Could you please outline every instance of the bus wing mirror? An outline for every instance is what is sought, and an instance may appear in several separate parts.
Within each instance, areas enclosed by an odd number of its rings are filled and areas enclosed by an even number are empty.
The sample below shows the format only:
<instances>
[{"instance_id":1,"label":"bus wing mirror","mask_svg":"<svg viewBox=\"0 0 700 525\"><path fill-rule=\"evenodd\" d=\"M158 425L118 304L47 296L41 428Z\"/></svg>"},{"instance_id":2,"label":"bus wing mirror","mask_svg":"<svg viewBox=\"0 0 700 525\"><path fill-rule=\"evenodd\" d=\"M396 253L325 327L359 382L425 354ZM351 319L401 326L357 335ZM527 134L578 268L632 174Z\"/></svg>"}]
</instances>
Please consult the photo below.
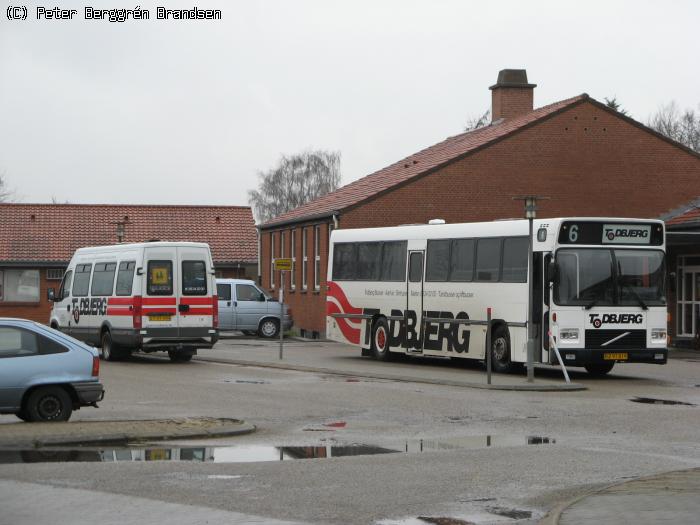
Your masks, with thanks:
<instances>
[{"instance_id":1,"label":"bus wing mirror","mask_svg":"<svg viewBox=\"0 0 700 525\"><path fill-rule=\"evenodd\" d=\"M47 291L47 298L49 302L53 302L56 300L55 289L53 288L48 288Z\"/></svg>"}]
</instances>

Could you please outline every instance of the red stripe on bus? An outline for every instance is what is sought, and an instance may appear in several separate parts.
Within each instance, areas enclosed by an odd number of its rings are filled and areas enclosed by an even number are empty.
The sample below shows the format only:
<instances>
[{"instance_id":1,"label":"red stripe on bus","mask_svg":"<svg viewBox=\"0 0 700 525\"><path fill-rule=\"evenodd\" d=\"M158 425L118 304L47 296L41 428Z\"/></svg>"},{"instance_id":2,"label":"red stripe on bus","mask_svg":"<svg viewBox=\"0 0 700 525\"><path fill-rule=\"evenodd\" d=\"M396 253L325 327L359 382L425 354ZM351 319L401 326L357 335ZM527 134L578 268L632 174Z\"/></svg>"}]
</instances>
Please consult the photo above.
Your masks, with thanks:
<instances>
[{"instance_id":1,"label":"red stripe on bus","mask_svg":"<svg viewBox=\"0 0 700 525\"><path fill-rule=\"evenodd\" d=\"M212 297L182 297L180 300L180 304L189 305L203 305L212 306Z\"/></svg>"},{"instance_id":2,"label":"red stripe on bus","mask_svg":"<svg viewBox=\"0 0 700 525\"><path fill-rule=\"evenodd\" d=\"M106 315L123 316L131 316L133 312L128 307L116 308L108 307L106 310Z\"/></svg>"},{"instance_id":3,"label":"red stripe on bus","mask_svg":"<svg viewBox=\"0 0 700 525\"><path fill-rule=\"evenodd\" d=\"M335 318L336 324L348 342L354 344L359 344L360 340L361 329L351 326L347 318ZM327 302L327 315L338 314L342 313L337 304L331 302Z\"/></svg>"},{"instance_id":4,"label":"red stripe on bus","mask_svg":"<svg viewBox=\"0 0 700 525\"><path fill-rule=\"evenodd\" d=\"M133 306L133 297L110 297L108 300L108 305L111 306L113 305L118 306Z\"/></svg>"},{"instance_id":5,"label":"red stripe on bus","mask_svg":"<svg viewBox=\"0 0 700 525\"><path fill-rule=\"evenodd\" d=\"M191 309L188 311L184 312L180 312L180 315L185 316L194 316L198 315L203 316L212 316L213 314L213 308L200 308L198 309Z\"/></svg>"},{"instance_id":6,"label":"red stripe on bus","mask_svg":"<svg viewBox=\"0 0 700 525\"><path fill-rule=\"evenodd\" d=\"M176 305L177 301L175 297L145 297L141 300L143 305Z\"/></svg>"},{"instance_id":7,"label":"red stripe on bus","mask_svg":"<svg viewBox=\"0 0 700 525\"><path fill-rule=\"evenodd\" d=\"M341 311L336 313L355 314L361 314L363 309L354 307L351 305L344 292L335 282L328 282L328 290L327 295L335 299L340 305Z\"/></svg>"},{"instance_id":8,"label":"red stripe on bus","mask_svg":"<svg viewBox=\"0 0 700 525\"><path fill-rule=\"evenodd\" d=\"M162 314L168 314L173 315L177 314L177 308L159 307L151 307L149 308L142 308L142 315L147 316L147 315Z\"/></svg>"}]
</instances>

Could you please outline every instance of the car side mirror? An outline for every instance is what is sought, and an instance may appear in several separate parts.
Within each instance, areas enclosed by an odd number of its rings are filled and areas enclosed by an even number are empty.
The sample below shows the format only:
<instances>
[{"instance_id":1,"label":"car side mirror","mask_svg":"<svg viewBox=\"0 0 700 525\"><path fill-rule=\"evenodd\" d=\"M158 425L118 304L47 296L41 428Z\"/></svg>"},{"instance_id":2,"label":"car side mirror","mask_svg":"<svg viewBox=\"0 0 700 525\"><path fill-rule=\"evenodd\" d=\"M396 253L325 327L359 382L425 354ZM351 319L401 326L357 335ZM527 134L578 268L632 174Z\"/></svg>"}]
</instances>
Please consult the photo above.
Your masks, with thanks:
<instances>
[{"instance_id":1,"label":"car side mirror","mask_svg":"<svg viewBox=\"0 0 700 525\"><path fill-rule=\"evenodd\" d=\"M47 291L47 298L49 302L53 302L56 300L55 289L53 288L48 288Z\"/></svg>"},{"instance_id":2,"label":"car side mirror","mask_svg":"<svg viewBox=\"0 0 700 525\"><path fill-rule=\"evenodd\" d=\"M258 300L262 302L264 302L266 301L266 297L264 293L261 292Z\"/></svg>"}]
</instances>

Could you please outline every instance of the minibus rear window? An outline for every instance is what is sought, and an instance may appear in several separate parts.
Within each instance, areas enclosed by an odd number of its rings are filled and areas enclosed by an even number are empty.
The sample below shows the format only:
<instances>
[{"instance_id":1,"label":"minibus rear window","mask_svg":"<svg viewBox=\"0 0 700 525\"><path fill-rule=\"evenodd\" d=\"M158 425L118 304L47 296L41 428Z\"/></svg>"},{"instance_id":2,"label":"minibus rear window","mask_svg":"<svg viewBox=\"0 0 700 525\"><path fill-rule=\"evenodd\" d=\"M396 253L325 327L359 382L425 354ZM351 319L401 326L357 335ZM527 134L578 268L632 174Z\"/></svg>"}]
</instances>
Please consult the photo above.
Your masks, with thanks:
<instances>
[{"instance_id":1,"label":"minibus rear window","mask_svg":"<svg viewBox=\"0 0 700 525\"><path fill-rule=\"evenodd\" d=\"M206 266L204 261L182 261L182 285L183 295L207 295L207 285Z\"/></svg>"},{"instance_id":2,"label":"minibus rear window","mask_svg":"<svg viewBox=\"0 0 700 525\"><path fill-rule=\"evenodd\" d=\"M153 260L148 262L148 268L147 289L148 295L173 295L173 290L172 261L163 261Z\"/></svg>"}]
</instances>

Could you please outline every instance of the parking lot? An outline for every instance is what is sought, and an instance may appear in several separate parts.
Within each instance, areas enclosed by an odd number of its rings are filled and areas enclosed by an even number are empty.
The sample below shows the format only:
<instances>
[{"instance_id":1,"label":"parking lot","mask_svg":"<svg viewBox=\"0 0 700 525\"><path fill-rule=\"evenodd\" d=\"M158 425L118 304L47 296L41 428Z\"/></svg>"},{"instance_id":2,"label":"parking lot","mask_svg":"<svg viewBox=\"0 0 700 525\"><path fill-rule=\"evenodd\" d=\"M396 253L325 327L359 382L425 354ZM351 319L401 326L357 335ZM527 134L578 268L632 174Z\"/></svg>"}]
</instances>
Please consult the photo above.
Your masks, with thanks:
<instances>
[{"instance_id":1,"label":"parking lot","mask_svg":"<svg viewBox=\"0 0 700 525\"><path fill-rule=\"evenodd\" d=\"M0 470L3 515L15 517L14 523L36 522L38 510L28 511L15 496L30 487L51 501L92 501L91 519L116 524L114 509L124 509L124 497L139 498L146 516L167 510L175 512L175 523L233 522L374 523L415 523L417 516L448 517L476 523L535 523L558 503L591 490L632 478L700 466L700 450L697 445L697 406L700 402L700 357L690 353L675 353L666 366L620 365L605 379L592 379L584 372L571 371L572 381L586 388L578 391L519 391L472 388L487 382L482 365L439 360L415 360L384 364L359 356L357 349L334 343L286 340L282 361L277 341L238 336L220 341L213 350L202 350L191 363L172 363L166 357L138 355L127 361L103 363L101 376L108 393L98 409L84 408L73 415L76 422L204 417L241 419L257 427L254 433L236 437L140 444L141 449L181 451L185 447L202 447L211 452L209 461L132 461L68 463L6 464ZM544 366L536 371L536 384L557 385L564 383L559 370ZM495 384L526 384L523 376L494 376ZM27 425L11 416L0 416L0 433L11 425ZM65 509L67 520L76 523L74 514Z\"/></svg>"}]
</instances>

